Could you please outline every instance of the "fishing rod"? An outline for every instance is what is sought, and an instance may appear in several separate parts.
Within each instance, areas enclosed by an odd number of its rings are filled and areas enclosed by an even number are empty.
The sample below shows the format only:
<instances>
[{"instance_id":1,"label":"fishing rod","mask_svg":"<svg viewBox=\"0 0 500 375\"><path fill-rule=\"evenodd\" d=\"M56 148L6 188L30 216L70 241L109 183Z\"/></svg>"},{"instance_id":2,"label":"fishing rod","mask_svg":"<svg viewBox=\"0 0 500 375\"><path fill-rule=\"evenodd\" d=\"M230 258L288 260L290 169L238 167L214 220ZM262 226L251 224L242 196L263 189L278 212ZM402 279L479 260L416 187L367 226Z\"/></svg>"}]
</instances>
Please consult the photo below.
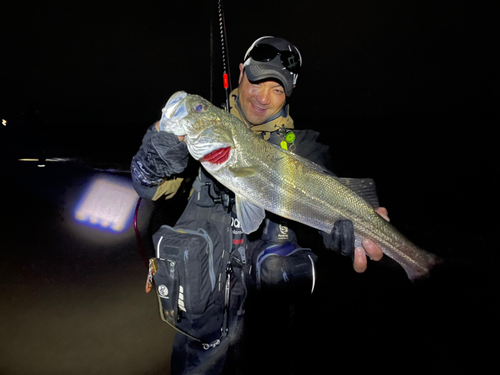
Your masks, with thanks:
<instances>
[{"instance_id":1,"label":"fishing rod","mask_svg":"<svg viewBox=\"0 0 500 375\"><path fill-rule=\"evenodd\" d=\"M224 9L222 0L218 0L218 16L220 33L221 43L221 47L223 70L223 88L224 86L226 100L225 105L225 110L229 112L230 108L229 102L230 94L232 90L231 83L231 79L229 63L229 58L226 28Z\"/></svg>"}]
</instances>

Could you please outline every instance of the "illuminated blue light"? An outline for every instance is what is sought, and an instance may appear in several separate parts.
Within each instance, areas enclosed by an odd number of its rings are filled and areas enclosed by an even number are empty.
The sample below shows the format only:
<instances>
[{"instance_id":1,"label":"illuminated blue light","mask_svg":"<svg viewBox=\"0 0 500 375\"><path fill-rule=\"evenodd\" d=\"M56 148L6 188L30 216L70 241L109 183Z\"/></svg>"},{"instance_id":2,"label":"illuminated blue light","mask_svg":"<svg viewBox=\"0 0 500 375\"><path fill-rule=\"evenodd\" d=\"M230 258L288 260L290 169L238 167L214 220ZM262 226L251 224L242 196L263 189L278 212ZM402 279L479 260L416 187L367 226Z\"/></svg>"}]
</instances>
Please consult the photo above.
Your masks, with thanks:
<instances>
[{"instance_id":1,"label":"illuminated blue light","mask_svg":"<svg viewBox=\"0 0 500 375\"><path fill-rule=\"evenodd\" d=\"M122 232L128 228L133 218L134 210L138 197L129 180L107 177L98 177L92 182L84 195L76 206L74 213L74 217L77 221L91 226L100 228L117 233Z\"/></svg>"}]
</instances>

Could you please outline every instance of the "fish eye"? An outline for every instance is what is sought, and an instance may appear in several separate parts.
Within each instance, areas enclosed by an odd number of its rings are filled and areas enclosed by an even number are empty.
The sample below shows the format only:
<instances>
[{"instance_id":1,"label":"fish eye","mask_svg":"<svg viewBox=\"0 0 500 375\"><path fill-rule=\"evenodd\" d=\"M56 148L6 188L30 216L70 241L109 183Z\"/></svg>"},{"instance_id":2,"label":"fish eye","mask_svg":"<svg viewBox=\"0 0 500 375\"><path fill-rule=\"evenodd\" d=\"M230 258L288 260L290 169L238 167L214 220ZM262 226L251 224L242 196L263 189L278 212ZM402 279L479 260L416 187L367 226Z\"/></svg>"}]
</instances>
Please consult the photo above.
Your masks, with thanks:
<instances>
[{"instance_id":1,"label":"fish eye","mask_svg":"<svg viewBox=\"0 0 500 375\"><path fill-rule=\"evenodd\" d=\"M196 112L200 112L205 110L204 106L201 104L197 104L196 106L195 104L194 111Z\"/></svg>"}]
</instances>

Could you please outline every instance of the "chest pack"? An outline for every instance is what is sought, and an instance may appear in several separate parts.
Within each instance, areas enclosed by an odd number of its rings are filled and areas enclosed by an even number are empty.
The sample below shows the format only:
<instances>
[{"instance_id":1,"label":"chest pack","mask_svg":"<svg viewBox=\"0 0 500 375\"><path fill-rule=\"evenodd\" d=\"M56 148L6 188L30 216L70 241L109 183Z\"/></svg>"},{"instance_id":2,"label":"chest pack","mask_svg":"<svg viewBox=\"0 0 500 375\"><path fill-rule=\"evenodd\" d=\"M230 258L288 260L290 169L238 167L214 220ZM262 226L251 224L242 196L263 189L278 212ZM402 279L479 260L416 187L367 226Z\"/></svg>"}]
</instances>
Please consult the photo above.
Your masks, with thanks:
<instances>
[{"instance_id":1,"label":"chest pack","mask_svg":"<svg viewBox=\"0 0 500 375\"><path fill-rule=\"evenodd\" d=\"M215 224L206 221L203 228L190 229L174 227L163 225L153 236L153 241L155 245L156 257L150 259L150 278L154 283L159 302L161 319L178 331L192 339L198 341L204 349L208 350L218 345L223 337L228 334L230 297L234 277L232 257L229 253Z\"/></svg>"}]
</instances>

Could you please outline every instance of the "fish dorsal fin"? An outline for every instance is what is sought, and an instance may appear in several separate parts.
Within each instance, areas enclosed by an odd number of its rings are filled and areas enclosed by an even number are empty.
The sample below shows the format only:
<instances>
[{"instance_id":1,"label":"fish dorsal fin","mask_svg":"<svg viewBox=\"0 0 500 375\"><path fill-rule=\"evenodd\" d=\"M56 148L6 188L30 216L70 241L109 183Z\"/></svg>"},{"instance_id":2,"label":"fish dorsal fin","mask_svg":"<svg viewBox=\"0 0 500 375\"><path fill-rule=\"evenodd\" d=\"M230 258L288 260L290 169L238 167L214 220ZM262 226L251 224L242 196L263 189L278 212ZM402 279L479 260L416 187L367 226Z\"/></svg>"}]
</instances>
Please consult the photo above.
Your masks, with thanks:
<instances>
[{"instance_id":1,"label":"fish dorsal fin","mask_svg":"<svg viewBox=\"0 0 500 375\"><path fill-rule=\"evenodd\" d=\"M265 211L263 208L256 205L250 202L244 198L236 194L235 201L236 211L239 222L240 222L242 231L246 234L249 234L257 230L265 217Z\"/></svg>"},{"instance_id":2,"label":"fish dorsal fin","mask_svg":"<svg viewBox=\"0 0 500 375\"><path fill-rule=\"evenodd\" d=\"M379 203L374 180L370 178L341 178L336 176L331 172L319 165L291 152L283 150L278 145L272 145L277 149L288 154L292 157L316 172L328 174L337 181L354 192L375 208L379 208Z\"/></svg>"},{"instance_id":3,"label":"fish dorsal fin","mask_svg":"<svg viewBox=\"0 0 500 375\"><path fill-rule=\"evenodd\" d=\"M344 178L334 177L337 181L350 189L372 206L375 208L379 208L379 202L376 189L375 183L373 179L369 178Z\"/></svg>"}]
</instances>

